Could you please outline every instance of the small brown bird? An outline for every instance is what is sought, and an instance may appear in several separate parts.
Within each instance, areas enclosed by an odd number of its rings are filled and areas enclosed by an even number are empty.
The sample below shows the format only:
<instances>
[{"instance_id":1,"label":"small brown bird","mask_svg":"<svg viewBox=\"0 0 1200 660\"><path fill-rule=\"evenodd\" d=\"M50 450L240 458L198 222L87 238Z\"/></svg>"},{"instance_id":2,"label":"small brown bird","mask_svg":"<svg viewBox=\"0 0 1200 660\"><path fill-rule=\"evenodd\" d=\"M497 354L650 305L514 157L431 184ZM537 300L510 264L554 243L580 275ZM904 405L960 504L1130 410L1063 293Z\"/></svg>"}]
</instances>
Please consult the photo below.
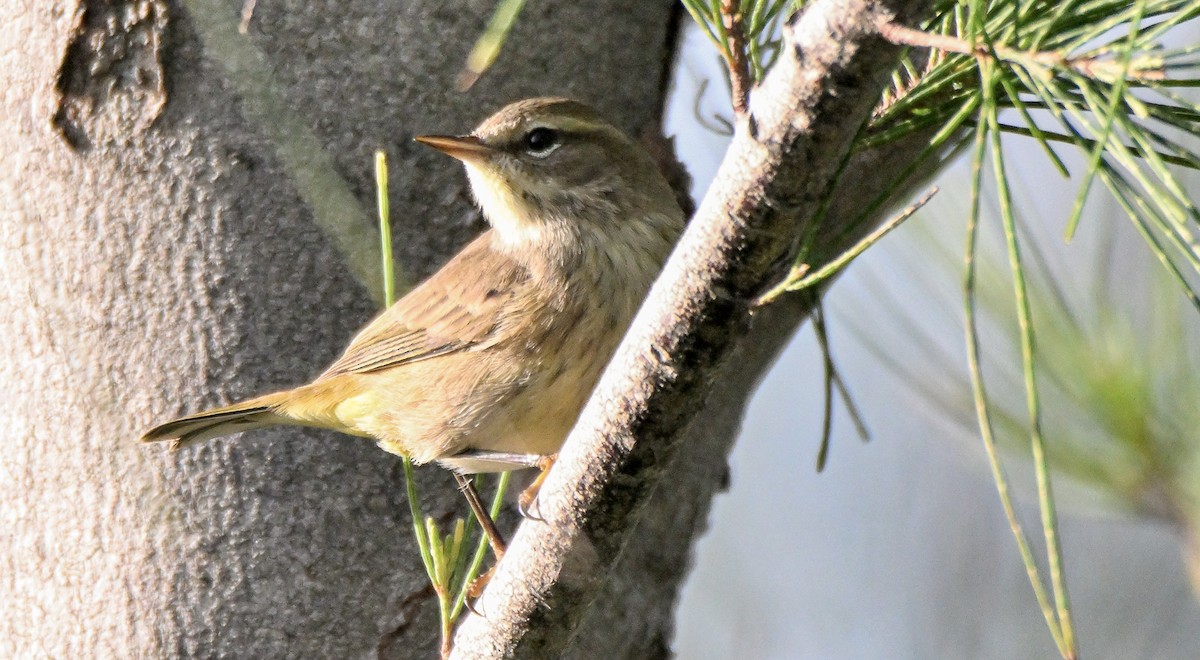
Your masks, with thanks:
<instances>
[{"instance_id":1,"label":"small brown bird","mask_svg":"<svg viewBox=\"0 0 1200 660\"><path fill-rule=\"evenodd\" d=\"M475 198L493 228L479 236L437 272L363 328L340 358L310 384L184 417L152 428L143 441L174 440L174 447L184 447L216 437L277 424L312 426L372 438L386 451L410 457L417 464L435 461L459 474L503 470L546 464L542 459L557 452L683 228L684 215L650 155L584 104L565 99L541 98L516 102L502 109L466 136L424 136L415 139L464 162Z\"/></svg>"}]
</instances>

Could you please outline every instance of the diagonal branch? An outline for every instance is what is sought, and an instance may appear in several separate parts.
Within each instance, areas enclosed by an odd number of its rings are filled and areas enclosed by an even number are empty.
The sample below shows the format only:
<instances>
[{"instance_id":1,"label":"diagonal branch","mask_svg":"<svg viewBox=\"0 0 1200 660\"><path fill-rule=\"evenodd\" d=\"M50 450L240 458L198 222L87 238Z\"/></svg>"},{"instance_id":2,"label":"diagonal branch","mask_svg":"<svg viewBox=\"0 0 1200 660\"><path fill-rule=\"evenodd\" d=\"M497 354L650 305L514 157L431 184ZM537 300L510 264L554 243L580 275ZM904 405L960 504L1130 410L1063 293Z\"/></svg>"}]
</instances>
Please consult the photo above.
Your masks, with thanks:
<instances>
[{"instance_id":1,"label":"diagonal branch","mask_svg":"<svg viewBox=\"0 0 1200 660\"><path fill-rule=\"evenodd\" d=\"M558 657L604 585L606 575L619 561L656 486L703 408L732 352L754 348L740 343L743 336L773 332L762 323L780 321L778 328L791 329L806 309L793 298L751 316L751 304L763 286L779 276L778 269L833 186L853 140L880 95L900 50L879 37L876 26L889 20L907 21L927 4L915 1L818 0L786 27L783 53L760 87L755 90L715 182L564 447L539 496L539 519L523 523L478 606L485 616L470 616L456 635L454 658ZM819 229L821 255L845 238L846 225ZM770 350L753 368L764 369Z\"/></svg>"}]
</instances>

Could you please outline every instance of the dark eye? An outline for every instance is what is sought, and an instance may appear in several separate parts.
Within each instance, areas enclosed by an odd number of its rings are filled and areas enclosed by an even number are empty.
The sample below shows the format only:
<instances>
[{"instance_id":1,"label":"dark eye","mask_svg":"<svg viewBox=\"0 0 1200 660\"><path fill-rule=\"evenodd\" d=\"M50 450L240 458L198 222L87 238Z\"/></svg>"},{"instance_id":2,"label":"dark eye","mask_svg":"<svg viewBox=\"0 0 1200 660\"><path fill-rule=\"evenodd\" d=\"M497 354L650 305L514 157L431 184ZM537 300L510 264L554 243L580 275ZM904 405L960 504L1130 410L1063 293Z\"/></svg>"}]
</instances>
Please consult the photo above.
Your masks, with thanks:
<instances>
[{"instance_id":1,"label":"dark eye","mask_svg":"<svg viewBox=\"0 0 1200 660\"><path fill-rule=\"evenodd\" d=\"M545 156L559 146L559 135L556 130L545 127L539 127L531 130L526 134L523 140L524 146L529 153L536 156Z\"/></svg>"}]
</instances>

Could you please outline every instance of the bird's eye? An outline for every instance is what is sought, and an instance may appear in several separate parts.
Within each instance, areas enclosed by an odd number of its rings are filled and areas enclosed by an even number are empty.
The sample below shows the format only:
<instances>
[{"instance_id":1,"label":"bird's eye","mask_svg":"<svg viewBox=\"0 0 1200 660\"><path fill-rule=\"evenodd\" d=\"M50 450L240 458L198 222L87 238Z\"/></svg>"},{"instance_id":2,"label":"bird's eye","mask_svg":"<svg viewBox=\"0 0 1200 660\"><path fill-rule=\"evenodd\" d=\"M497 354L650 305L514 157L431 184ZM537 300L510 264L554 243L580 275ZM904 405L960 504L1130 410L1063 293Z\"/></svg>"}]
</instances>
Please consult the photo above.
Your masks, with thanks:
<instances>
[{"instance_id":1,"label":"bird's eye","mask_svg":"<svg viewBox=\"0 0 1200 660\"><path fill-rule=\"evenodd\" d=\"M559 136L558 132L553 129L545 127L539 127L531 130L524 136L523 144L529 154L543 158L556 149L560 144Z\"/></svg>"}]
</instances>

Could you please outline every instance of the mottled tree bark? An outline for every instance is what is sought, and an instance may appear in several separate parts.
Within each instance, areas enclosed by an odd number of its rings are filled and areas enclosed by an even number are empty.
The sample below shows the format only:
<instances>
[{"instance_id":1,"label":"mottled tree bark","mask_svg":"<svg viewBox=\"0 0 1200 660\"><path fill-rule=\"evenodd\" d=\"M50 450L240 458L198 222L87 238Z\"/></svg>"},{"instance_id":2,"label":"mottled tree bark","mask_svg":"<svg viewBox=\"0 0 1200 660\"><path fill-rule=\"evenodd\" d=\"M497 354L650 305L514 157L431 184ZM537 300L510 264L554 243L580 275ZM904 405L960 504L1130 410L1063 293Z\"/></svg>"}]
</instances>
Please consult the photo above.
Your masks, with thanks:
<instances>
[{"instance_id":1,"label":"mottled tree bark","mask_svg":"<svg viewBox=\"0 0 1200 660\"><path fill-rule=\"evenodd\" d=\"M657 123L671 53L674 0L544 0L528 5L496 68L465 96L451 90L458 67L493 6L491 1L282 3L259 0L247 36L235 32L242 2L210 0L54 3L8 0L3 6L0 202L0 389L4 452L0 458L0 655L7 657L431 657L437 632L426 581L413 543L397 460L364 441L296 429L268 430L174 454L136 442L141 430L167 417L304 381L319 372L375 309L372 150L384 147L392 157L392 201L398 260L415 277L428 272L483 226L457 165L410 142L416 132L463 131L507 101L530 95L567 94L591 102L631 132ZM437 515L462 514L447 474L421 469L426 509ZM678 577L653 602L628 604L630 612L669 609ZM665 619L637 634L662 638Z\"/></svg>"}]
</instances>

